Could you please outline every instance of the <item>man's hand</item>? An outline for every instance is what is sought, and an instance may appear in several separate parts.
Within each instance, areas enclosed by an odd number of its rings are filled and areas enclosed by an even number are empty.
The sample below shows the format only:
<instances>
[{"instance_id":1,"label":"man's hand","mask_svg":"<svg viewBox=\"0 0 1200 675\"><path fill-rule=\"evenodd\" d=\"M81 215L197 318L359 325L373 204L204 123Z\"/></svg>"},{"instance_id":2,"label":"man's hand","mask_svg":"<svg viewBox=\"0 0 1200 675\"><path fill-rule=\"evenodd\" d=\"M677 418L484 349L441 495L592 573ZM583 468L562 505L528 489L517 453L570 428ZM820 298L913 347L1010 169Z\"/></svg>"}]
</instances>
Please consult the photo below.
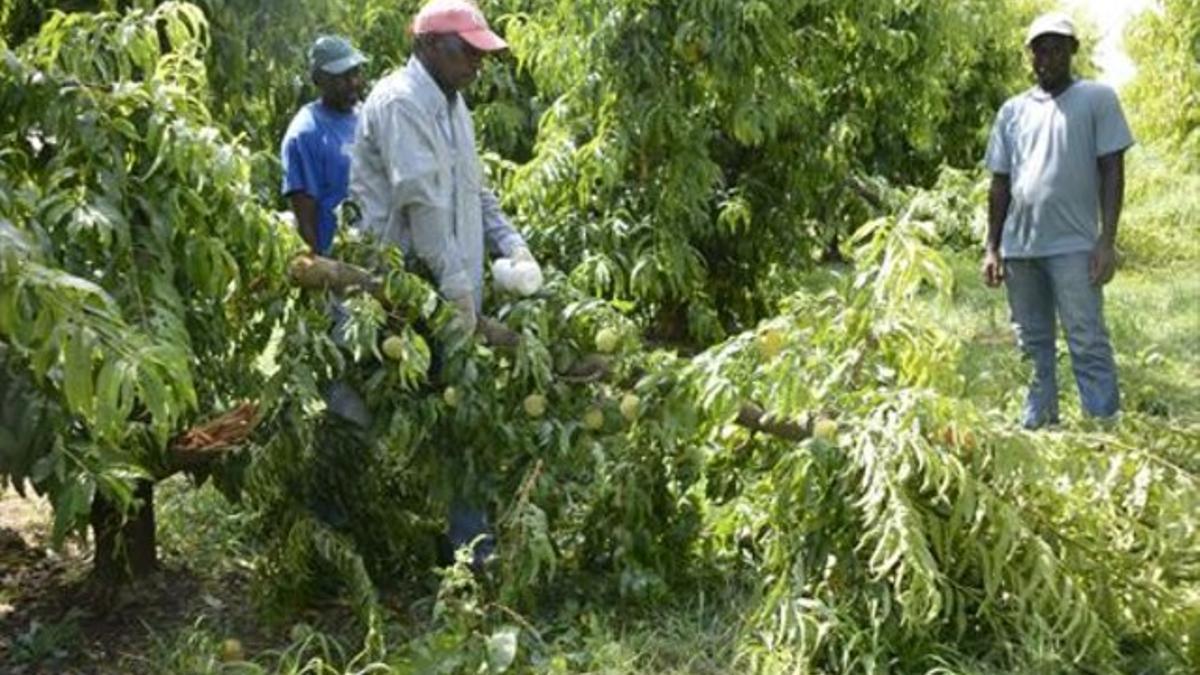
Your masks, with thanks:
<instances>
[{"instance_id":1,"label":"man's hand","mask_svg":"<svg viewBox=\"0 0 1200 675\"><path fill-rule=\"evenodd\" d=\"M1111 281L1115 273L1116 263L1116 255L1113 245L1102 241L1096 244L1090 256L1089 267L1089 278L1092 285L1103 285Z\"/></svg>"},{"instance_id":2,"label":"man's hand","mask_svg":"<svg viewBox=\"0 0 1200 675\"><path fill-rule=\"evenodd\" d=\"M469 336L474 334L477 326L477 319L476 315L473 295L470 293L458 297L448 298L455 307L457 314L455 320L456 328L464 334Z\"/></svg>"},{"instance_id":3,"label":"man's hand","mask_svg":"<svg viewBox=\"0 0 1200 675\"><path fill-rule=\"evenodd\" d=\"M496 320L484 315L478 323L478 331L488 346L503 347L516 347L520 342L522 336Z\"/></svg>"},{"instance_id":4,"label":"man's hand","mask_svg":"<svg viewBox=\"0 0 1200 675\"><path fill-rule=\"evenodd\" d=\"M1005 277L1003 262L999 254L996 250L989 248L985 253L984 259L982 265L982 271L983 279L986 285L993 288L999 287L1003 282Z\"/></svg>"}]
</instances>

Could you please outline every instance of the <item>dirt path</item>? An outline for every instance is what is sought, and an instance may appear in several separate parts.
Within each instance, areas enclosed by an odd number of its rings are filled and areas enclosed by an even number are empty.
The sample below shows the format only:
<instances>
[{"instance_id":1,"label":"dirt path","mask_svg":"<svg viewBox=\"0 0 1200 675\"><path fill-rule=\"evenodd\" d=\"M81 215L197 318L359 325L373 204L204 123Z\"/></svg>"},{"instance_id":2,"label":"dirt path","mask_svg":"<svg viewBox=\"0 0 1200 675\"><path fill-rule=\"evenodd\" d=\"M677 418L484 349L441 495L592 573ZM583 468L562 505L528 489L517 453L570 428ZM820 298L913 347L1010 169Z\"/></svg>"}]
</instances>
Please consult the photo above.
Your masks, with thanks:
<instances>
[{"instance_id":1,"label":"dirt path","mask_svg":"<svg viewBox=\"0 0 1200 675\"><path fill-rule=\"evenodd\" d=\"M248 645L265 640L256 631L256 620L245 600L248 592L248 574L205 575L173 561L165 561L156 573L119 590L98 584L89 576L91 565L89 544L70 539L60 552L48 547L54 517L47 501L38 498L25 499L9 488L0 495L0 674L13 675L96 673L158 673L158 666L143 657L154 650L157 639L179 633L203 619L207 624L244 637Z\"/></svg>"},{"instance_id":2,"label":"dirt path","mask_svg":"<svg viewBox=\"0 0 1200 675\"><path fill-rule=\"evenodd\" d=\"M32 545L39 541L43 543L48 535L52 518L50 505L47 501L30 493L28 498L22 497L10 487L0 492L0 529L14 530L26 538L26 543Z\"/></svg>"}]
</instances>

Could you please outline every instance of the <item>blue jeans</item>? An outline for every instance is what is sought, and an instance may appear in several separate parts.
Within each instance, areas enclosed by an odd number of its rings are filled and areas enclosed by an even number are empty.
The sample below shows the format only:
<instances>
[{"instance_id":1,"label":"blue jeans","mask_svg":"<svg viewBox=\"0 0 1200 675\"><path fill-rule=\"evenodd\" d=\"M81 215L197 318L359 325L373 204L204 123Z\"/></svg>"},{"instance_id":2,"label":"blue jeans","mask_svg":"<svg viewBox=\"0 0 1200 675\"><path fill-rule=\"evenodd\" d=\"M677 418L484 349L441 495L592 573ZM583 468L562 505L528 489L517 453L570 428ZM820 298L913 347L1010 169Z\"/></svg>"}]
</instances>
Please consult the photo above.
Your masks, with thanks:
<instances>
[{"instance_id":1,"label":"blue jeans","mask_svg":"<svg viewBox=\"0 0 1200 675\"><path fill-rule=\"evenodd\" d=\"M472 551L473 567L481 568L487 558L494 554L496 546L495 538L483 509L461 496L455 496L450 503L448 517L449 523L447 535L451 558L455 549L474 544ZM364 431L372 425L372 418L365 402L354 388L339 380L330 384L325 393L325 399L330 412L352 423Z\"/></svg>"},{"instance_id":2,"label":"blue jeans","mask_svg":"<svg viewBox=\"0 0 1200 675\"><path fill-rule=\"evenodd\" d=\"M1083 410L1088 416L1110 418L1119 410L1118 382L1113 352L1103 316L1103 287L1091 283L1089 277L1089 251L1029 259L1009 259L1005 261L1005 280L1012 319L1020 348L1033 363L1034 371L1023 413L1022 425L1031 429L1059 422L1058 394L1056 378L1056 312L1065 330L1073 369Z\"/></svg>"}]
</instances>

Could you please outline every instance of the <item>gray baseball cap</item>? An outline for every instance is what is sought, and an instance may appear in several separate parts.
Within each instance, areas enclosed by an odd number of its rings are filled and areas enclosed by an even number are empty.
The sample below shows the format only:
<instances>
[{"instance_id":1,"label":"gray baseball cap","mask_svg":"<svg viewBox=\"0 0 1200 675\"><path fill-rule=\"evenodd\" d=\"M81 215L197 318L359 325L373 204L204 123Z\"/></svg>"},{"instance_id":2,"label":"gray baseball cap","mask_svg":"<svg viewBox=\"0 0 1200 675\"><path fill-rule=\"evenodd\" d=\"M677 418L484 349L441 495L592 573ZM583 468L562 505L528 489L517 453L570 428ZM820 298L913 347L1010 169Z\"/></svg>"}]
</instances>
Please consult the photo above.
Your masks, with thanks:
<instances>
[{"instance_id":1,"label":"gray baseball cap","mask_svg":"<svg viewBox=\"0 0 1200 675\"><path fill-rule=\"evenodd\" d=\"M333 75L339 75L353 68L361 65L369 61L367 57L353 47L346 39L339 36L319 36L309 51L309 56L312 72L320 71Z\"/></svg>"}]
</instances>

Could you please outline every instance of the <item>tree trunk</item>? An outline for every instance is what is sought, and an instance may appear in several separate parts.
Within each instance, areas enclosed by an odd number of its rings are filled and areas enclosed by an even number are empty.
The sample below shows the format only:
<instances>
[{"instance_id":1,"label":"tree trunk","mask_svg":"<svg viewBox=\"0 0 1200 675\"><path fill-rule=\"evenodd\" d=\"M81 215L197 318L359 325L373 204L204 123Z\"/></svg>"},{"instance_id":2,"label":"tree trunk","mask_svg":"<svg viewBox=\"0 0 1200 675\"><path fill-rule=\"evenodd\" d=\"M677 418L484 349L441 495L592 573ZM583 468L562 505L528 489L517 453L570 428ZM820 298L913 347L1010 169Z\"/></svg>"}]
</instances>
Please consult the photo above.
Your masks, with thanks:
<instances>
[{"instance_id":1,"label":"tree trunk","mask_svg":"<svg viewBox=\"0 0 1200 675\"><path fill-rule=\"evenodd\" d=\"M135 489L135 497L141 505L124 521L119 508L97 491L92 503L91 520L95 541L94 574L102 581L120 583L144 577L157 568L156 534L153 499L153 481L139 480Z\"/></svg>"}]
</instances>

